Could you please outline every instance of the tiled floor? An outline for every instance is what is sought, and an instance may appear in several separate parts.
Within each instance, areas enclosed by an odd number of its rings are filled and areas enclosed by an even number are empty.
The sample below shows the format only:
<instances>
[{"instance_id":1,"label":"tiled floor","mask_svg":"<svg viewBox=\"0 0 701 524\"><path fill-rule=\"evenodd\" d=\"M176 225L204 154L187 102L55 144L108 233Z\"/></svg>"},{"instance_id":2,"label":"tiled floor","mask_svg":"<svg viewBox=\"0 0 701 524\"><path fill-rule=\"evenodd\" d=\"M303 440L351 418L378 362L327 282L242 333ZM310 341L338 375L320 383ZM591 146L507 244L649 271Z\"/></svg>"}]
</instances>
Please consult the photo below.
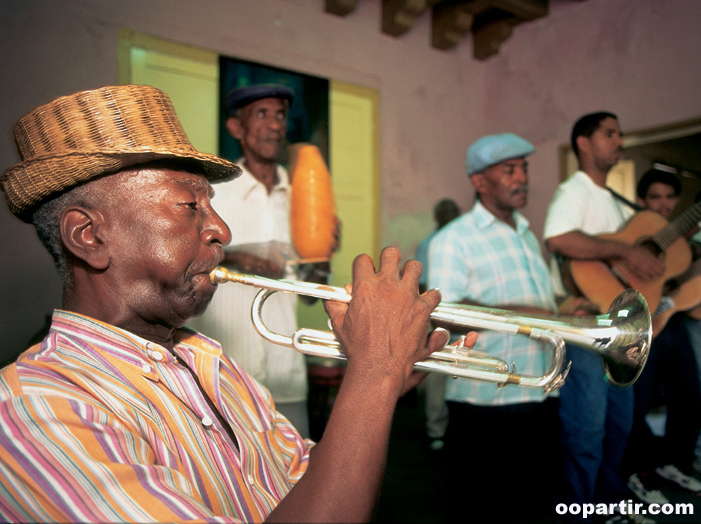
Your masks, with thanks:
<instances>
[{"instance_id":1,"label":"tiled floor","mask_svg":"<svg viewBox=\"0 0 701 524\"><path fill-rule=\"evenodd\" d=\"M423 392L419 389L415 395L403 399L397 409L392 434L385 480L375 521L381 523L420 523L449 524L444 517L442 509L445 492L441 477L441 460L450 458L429 449L424 430L423 401ZM654 517L656 522L681 524L692 523L701 523L701 496L695 496L670 483L662 485L662 490L672 503L687 503L693 505L695 515L659 515ZM498 512L498 508L485 508L480 506L478 501L471 501L466 497L465 505L466 509L465 522L480 523L480 516L487 512ZM536 524L556 524L557 516L553 510L553 519ZM508 504L508 494L504 494L504 503Z\"/></svg>"}]
</instances>

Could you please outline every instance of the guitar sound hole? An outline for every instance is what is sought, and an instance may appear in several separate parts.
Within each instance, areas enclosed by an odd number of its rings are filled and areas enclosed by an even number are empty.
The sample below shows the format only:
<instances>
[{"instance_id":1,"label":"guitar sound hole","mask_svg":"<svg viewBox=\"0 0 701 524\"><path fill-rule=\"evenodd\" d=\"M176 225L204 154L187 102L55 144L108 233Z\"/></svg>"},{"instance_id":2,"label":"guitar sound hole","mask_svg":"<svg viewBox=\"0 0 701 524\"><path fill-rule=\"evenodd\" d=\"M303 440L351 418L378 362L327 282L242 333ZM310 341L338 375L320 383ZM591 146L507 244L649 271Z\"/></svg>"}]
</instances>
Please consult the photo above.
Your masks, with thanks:
<instances>
[{"instance_id":1,"label":"guitar sound hole","mask_svg":"<svg viewBox=\"0 0 701 524\"><path fill-rule=\"evenodd\" d=\"M658 257L664 253L664 251L652 238L647 238L639 242L639 244L647 249L652 253Z\"/></svg>"}]
</instances>

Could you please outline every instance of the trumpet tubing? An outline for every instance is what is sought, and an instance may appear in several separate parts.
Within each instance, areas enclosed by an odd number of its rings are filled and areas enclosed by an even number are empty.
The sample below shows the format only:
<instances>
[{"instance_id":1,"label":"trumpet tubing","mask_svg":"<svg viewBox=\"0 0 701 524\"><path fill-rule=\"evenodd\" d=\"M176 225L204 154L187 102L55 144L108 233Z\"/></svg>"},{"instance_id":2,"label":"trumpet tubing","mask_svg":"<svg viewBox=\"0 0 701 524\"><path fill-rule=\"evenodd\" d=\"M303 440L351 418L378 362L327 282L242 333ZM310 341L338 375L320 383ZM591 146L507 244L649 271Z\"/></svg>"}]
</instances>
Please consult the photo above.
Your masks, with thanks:
<instances>
[{"instance_id":1,"label":"trumpet tubing","mask_svg":"<svg viewBox=\"0 0 701 524\"><path fill-rule=\"evenodd\" d=\"M550 369L542 376L521 375L503 359L464 347L460 343L447 345L424 360L415 364L415 369L496 383L502 386L517 384L524 387L542 388L547 392L561 387L569 370L569 363L565 364L565 342L576 344L600 354L608 380L621 387L631 385L641 373L648 356L651 337L650 314L644 298L636 290L626 290L616 298L606 313L591 317L537 315L521 316L511 311L449 303L440 303L431 314L431 320L450 323L465 329L485 329L526 336L551 343L554 354ZM266 300L275 292L288 292L322 299L349 302L353 297L342 288L292 280L276 280L258 276L232 272L219 266L209 276L213 284L232 282L262 288L253 301L251 315L254 326L261 336L276 344L293 348L308 355L343 360L347 359L333 332L302 328L291 335L283 335L269 330L262 320L262 309Z\"/></svg>"}]
</instances>

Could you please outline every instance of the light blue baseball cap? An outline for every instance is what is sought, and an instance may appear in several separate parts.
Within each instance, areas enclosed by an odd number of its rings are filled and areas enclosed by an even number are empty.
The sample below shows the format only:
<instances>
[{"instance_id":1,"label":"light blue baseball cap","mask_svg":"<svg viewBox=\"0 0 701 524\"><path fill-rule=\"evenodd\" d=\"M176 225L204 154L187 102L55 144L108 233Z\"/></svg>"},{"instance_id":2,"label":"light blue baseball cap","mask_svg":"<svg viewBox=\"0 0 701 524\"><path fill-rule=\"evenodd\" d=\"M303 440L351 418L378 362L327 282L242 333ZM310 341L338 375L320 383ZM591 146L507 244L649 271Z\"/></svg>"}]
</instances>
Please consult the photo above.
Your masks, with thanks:
<instances>
[{"instance_id":1,"label":"light blue baseball cap","mask_svg":"<svg viewBox=\"0 0 701 524\"><path fill-rule=\"evenodd\" d=\"M501 134L487 135L474 142L467 150L466 159L466 167L468 176L479 173L492 166L507 160L524 157L534 153L536 149L530 142L512 133L503 133Z\"/></svg>"}]
</instances>

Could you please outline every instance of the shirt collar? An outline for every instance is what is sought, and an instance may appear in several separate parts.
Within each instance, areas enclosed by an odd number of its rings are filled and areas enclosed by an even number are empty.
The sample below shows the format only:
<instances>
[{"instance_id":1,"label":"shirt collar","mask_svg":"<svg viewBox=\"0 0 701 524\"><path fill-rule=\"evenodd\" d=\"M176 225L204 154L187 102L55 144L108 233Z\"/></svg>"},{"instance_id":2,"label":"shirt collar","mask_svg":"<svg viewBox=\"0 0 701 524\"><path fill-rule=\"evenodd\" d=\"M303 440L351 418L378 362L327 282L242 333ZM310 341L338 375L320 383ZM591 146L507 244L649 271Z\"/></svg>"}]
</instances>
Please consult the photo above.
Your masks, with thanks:
<instances>
[{"instance_id":1,"label":"shirt collar","mask_svg":"<svg viewBox=\"0 0 701 524\"><path fill-rule=\"evenodd\" d=\"M597 191L605 193L609 193L608 189L602 187L595 183L593 179L585 172L581 170L576 170L570 177L575 178L583 184Z\"/></svg>"},{"instance_id":2,"label":"shirt collar","mask_svg":"<svg viewBox=\"0 0 701 524\"><path fill-rule=\"evenodd\" d=\"M167 349L130 332L109 324L81 314L63 310L55 310L53 316L51 330L72 338L79 337L94 347L106 352L123 361L140 367L144 359L151 359L153 351L160 351L171 354ZM174 352L182 357L187 353L204 352L216 358L222 354L221 344L201 334L188 329L179 329L174 332Z\"/></svg>"},{"instance_id":3,"label":"shirt collar","mask_svg":"<svg viewBox=\"0 0 701 524\"><path fill-rule=\"evenodd\" d=\"M264 185L257 179L253 175L247 168L245 162L245 157L241 157L236 163L241 167L242 173L237 182L238 184L242 185L244 197L247 197L252 192L258 188L265 189ZM273 187L273 191L281 190L286 192L290 186L288 171L282 166L277 164L278 183Z\"/></svg>"},{"instance_id":4,"label":"shirt collar","mask_svg":"<svg viewBox=\"0 0 701 524\"><path fill-rule=\"evenodd\" d=\"M480 200L477 200L473 207L473 212L476 225L481 228L486 228L500 221L489 211L484 206ZM516 226L516 231L520 234L527 230L529 227L529 220L518 211L513 211L513 216Z\"/></svg>"}]
</instances>

